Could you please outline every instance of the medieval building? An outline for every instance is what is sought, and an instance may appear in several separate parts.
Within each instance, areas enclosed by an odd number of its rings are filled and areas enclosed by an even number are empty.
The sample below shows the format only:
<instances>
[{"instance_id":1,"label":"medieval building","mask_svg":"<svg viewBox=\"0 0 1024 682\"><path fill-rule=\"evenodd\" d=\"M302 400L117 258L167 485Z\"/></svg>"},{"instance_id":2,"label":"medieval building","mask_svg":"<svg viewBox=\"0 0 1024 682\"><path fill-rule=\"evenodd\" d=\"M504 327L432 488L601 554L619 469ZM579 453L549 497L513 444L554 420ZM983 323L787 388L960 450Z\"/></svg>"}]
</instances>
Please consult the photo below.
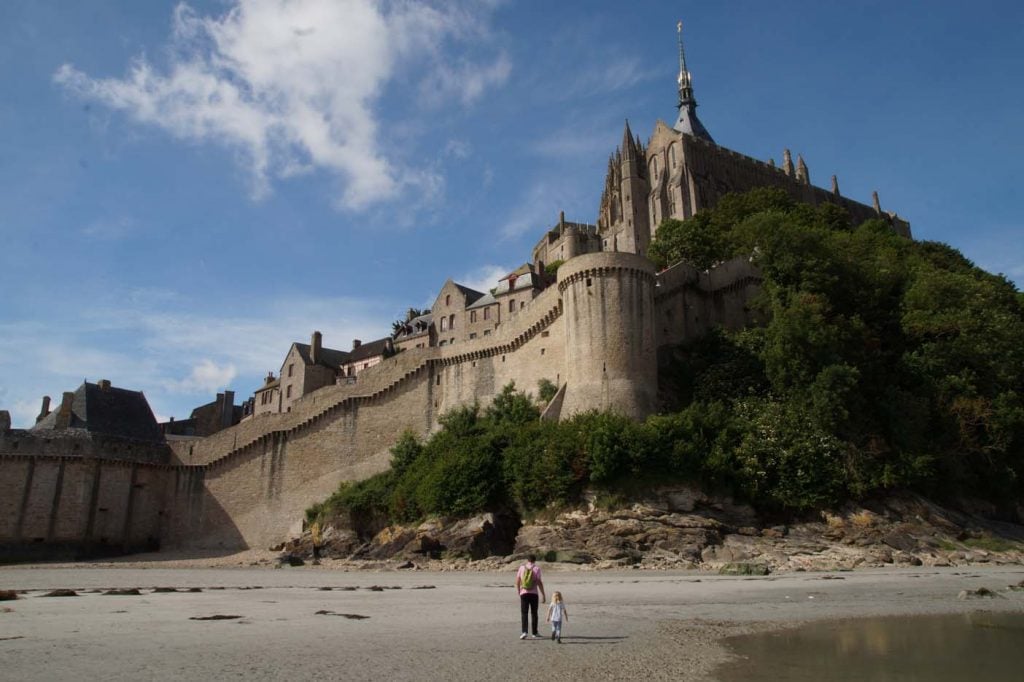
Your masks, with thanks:
<instances>
[{"instance_id":1,"label":"medieval building","mask_svg":"<svg viewBox=\"0 0 1024 682\"><path fill-rule=\"evenodd\" d=\"M103 382L66 394L59 409L50 414L48 402L35 429L17 431L0 412L0 549L16 555L25 544L92 547L97 542L129 549L158 543L178 547L227 548L274 545L301 529L306 508L333 493L341 482L363 478L388 468L391 447L405 430L424 437L439 426L439 416L456 407L490 402L509 382L531 391L544 379L558 387L541 418L562 419L591 409L612 410L639 419L658 411L658 355L715 327L738 329L757 321L749 304L761 285L760 273L749 257L738 257L703 271L684 261L658 272L646 255L660 223L668 218L685 220L717 203L726 193L776 186L802 202L841 205L855 223L871 217L887 220L895 231L910 238L910 225L894 214L849 199L840 194L834 175L830 190L813 186L806 162L785 152L781 167L718 146L697 116L691 77L687 67L679 25L678 115L672 128L659 120L645 144L626 124L621 143L611 155L595 223L570 222L562 215L533 248L531 261L504 276L486 293L447 280L428 311L414 311L387 337L343 351L324 347L320 332L288 349L277 377L271 373L247 402L240 422L226 395L194 418L202 416L208 436L165 440L141 394L130 394ZM94 429L115 429L118 435L87 443L64 435Z\"/></svg>"}]
</instances>

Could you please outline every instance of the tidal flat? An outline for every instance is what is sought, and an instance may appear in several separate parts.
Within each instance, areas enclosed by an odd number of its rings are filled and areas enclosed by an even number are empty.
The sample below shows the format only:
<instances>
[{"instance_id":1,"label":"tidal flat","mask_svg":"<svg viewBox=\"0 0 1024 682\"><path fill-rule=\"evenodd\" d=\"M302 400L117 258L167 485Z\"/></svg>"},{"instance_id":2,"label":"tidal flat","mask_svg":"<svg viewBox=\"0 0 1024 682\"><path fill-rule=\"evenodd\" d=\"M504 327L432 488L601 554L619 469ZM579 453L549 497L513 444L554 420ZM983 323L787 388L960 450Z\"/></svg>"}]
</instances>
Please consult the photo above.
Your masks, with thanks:
<instances>
[{"instance_id":1,"label":"tidal flat","mask_svg":"<svg viewBox=\"0 0 1024 682\"><path fill-rule=\"evenodd\" d=\"M734 636L798 631L803 624L829 625L864 618L986 614L1024 615L1024 592L1010 589L1024 581L1024 567L1015 565L962 568L869 569L837 573L790 573L756 577L721 576L693 571L580 571L543 564L546 588L563 592L570 614L561 646L547 639L520 641L518 601L512 586L515 566L505 571L344 570L310 566L278 569L243 567L191 567L152 561L120 566L81 565L0 567L0 590L16 590L18 599L0 602L0 677L7 679L248 679L512 680L528 675L573 679L726 680L734 666L755 660L757 651L736 650ZM76 596L45 597L55 590L72 590ZM983 587L993 596L972 596Z\"/></svg>"}]
</instances>

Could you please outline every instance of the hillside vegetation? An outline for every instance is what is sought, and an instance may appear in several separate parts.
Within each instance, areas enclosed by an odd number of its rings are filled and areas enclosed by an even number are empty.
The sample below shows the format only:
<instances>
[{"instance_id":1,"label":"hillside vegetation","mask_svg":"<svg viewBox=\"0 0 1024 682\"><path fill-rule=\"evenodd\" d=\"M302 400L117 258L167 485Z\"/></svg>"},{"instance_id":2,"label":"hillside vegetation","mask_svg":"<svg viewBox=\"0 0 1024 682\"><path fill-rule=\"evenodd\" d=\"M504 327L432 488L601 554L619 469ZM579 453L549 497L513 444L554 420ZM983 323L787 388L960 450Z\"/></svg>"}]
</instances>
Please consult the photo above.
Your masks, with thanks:
<instances>
[{"instance_id":1,"label":"hillside vegetation","mask_svg":"<svg viewBox=\"0 0 1024 682\"><path fill-rule=\"evenodd\" d=\"M344 485L328 500L308 511L311 520L347 516L362 529L435 515L457 516L510 507L522 512L576 502L584 489L633 490L655 482L687 480L729 491L763 509L798 511L821 508L892 489L907 489L945 500L979 496L1012 511L1021 497L1024 456L1024 300L1011 282L977 268L947 244L909 241L894 234L882 220L853 227L840 207L800 205L774 189L724 198L719 207L685 222L667 221L660 226L649 254L660 266L684 260L704 268L737 255L750 255L764 274L763 290L757 303L767 324L733 333L718 331L680 348L660 371L671 407L639 424L614 414L588 413L559 423L541 422L535 401L509 385L488 408L466 407L443 416L442 429L423 443L407 433L393 449L392 469L365 481Z\"/></svg>"}]
</instances>

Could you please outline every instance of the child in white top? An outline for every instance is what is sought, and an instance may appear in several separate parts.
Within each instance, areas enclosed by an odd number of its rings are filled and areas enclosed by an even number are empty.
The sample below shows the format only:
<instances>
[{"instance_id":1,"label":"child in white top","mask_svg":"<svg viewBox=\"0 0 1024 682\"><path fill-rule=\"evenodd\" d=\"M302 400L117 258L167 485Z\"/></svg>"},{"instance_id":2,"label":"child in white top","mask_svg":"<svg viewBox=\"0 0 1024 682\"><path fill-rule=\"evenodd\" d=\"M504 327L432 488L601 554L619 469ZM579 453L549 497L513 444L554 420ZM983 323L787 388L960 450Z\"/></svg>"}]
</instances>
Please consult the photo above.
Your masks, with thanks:
<instances>
[{"instance_id":1,"label":"child in white top","mask_svg":"<svg viewBox=\"0 0 1024 682\"><path fill-rule=\"evenodd\" d=\"M551 623L552 629L551 639L561 644L562 624L563 620L568 622L568 612L560 592L555 591L552 596L552 600L549 606L546 621Z\"/></svg>"}]
</instances>

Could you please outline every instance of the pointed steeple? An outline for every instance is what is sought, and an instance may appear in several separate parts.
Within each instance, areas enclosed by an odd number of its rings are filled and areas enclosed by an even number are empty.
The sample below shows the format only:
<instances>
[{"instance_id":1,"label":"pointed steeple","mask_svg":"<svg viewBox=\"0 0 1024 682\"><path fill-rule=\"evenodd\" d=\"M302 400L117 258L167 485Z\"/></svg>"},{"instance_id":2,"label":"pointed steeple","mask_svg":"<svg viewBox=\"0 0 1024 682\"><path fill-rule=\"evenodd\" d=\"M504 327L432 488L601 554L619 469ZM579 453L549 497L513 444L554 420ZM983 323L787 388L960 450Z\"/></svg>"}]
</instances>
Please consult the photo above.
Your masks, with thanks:
<instances>
[{"instance_id":1,"label":"pointed steeple","mask_svg":"<svg viewBox=\"0 0 1024 682\"><path fill-rule=\"evenodd\" d=\"M808 185L810 184L809 171L807 166L801 154L798 154L798 162L796 172L796 179L804 184Z\"/></svg>"},{"instance_id":2,"label":"pointed steeple","mask_svg":"<svg viewBox=\"0 0 1024 682\"><path fill-rule=\"evenodd\" d=\"M680 21L677 26L679 57L679 73L677 78L678 86L678 103L679 115L674 130L715 142L698 118L695 111L697 104L693 93L692 82L692 77L686 66L685 55L682 34L682 22Z\"/></svg>"},{"instance_id":3,"label":"pointed steeple","mask_svg":"<svg viewBox=\"0 0 1024 682\"><path fill-rule=\"evenodd\" d=\"M831 175L831 191L834 196L839 197L840 195L838 180L836 175Z\"/></svg>"},{"instance_id":4,"label":"pointed steeple","mask_svg":"<svg viewBox=\"0 0 1024 682\"><path fill-rule=\"evenodd\" d=\"M785 174L791 177L794 175L794 168L792 160L791 153L789 149L784 149L783 160L783 165L782 167Z\"/></svg>"},{"instance_id":5,"label":"pointed steeple","mask_svg":"<svg viewBox=\"0 0 1024 682\"><path fill-rule=\"evenodd\" d=\"M638 155L638 146L635 142L627 118L625 125L621 147L622 156L626 159L635 159Z\"/></svg>"}]
</instances>

